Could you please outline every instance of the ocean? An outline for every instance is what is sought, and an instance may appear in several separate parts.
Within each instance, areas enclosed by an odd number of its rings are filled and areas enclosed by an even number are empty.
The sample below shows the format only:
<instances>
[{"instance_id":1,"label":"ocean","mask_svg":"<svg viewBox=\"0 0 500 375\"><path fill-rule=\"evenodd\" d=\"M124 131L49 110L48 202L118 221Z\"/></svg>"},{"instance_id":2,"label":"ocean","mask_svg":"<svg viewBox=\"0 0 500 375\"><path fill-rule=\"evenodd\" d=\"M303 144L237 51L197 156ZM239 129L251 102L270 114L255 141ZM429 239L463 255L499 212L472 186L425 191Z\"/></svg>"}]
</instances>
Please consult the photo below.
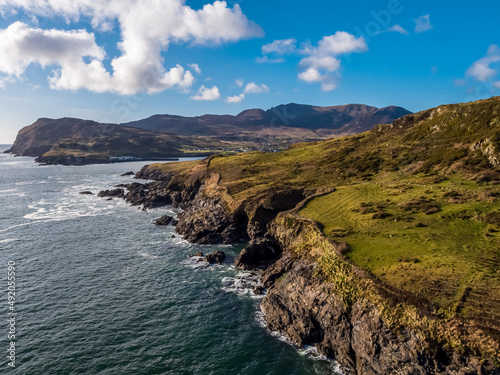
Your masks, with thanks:
<instances>
[{"instance_id":1,"label":"ocean","mask_svg":"<svg viewBox=\"0 0 500 375\"><path fill-rule=\"evenodd\" d=\"M251 290L257 281L257 275L238 270L231 264L242 247L234 246L200 246L187 243L174 233L174 227L155 227L153 220L165 214L176 214L170 207L144 211L117 199L106 201L94 195L80 195L79 192L89 190L96 193L117 184L130 182L132 177L120 177L121 173L139 170L145 162L82 166L37 166L33 158L15 157L1 153L0 158L0 274L4 287L0 299L0 311L4 324L0 324L0 374L39 375L60 375L77 374L110 375L182 374L251 375L282 374L291 375L336 373L336 365L317 355L311 348L297 349L277 334L268 331L259 312L260 296L254 296ZM224 250L229 257L223 265L209 266L188 257L199 250L206 253ZM0 152L9 147L0 145Z\"/></svg>"}]
</instances>

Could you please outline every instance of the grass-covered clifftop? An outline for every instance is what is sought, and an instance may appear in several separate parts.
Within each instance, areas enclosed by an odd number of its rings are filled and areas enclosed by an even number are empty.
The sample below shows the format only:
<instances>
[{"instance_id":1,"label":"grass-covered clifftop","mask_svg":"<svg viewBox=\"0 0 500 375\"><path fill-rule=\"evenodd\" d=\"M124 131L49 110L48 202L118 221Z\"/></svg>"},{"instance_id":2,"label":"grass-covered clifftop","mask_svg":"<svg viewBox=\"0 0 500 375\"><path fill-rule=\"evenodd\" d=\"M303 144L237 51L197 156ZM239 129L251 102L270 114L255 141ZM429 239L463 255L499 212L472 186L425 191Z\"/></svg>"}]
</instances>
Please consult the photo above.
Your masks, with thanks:
<instances>
[{"instance_id":1,"label":"grass-covered clifftop","mask_svg":"<svg viewBox=\"0 0 500 375\"><path fill-rule=\"evenodd\" d=\"M219 184L226 189L232 202L228 207L244 207L252 221L256 203L262 204L264 197L272 192L289 189L302 192L304 196L319 194L299 211L299 215L316 221L330 240L347 244L341 257L354 266L367 272L391 290L407 293L431 306L436 317L443 320L462 319L500 343L500 97L471 103L447 105L404 117L389 125L381 125L364 134L312 143L296 144L286 151L272 154L254 153L212 157L205 165L209 172L220 175ZM150 166L165 172L176 172L180 182L192 175L189 171L197 162L177 166L165 164ZM328 262L320 263L328 274Z\"/></svg>"}]
</instances>

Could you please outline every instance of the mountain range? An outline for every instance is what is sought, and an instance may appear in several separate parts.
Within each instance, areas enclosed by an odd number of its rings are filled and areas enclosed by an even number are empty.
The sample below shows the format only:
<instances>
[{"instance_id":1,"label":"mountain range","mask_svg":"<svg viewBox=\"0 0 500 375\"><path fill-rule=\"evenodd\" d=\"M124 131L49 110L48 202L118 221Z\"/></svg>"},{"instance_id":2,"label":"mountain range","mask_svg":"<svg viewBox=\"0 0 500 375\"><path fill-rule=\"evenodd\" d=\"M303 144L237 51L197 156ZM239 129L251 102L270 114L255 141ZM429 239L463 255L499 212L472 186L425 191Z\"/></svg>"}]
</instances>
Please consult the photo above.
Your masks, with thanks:
<instances>
[{"instance_id":1,"label":"mountain range","mask_svg":"<svg viewBox=\"0 0 500 375\"><path fill-rule=\"evenodd\" d=\"M371 106L356 104L326 107L295 104L287 104L272 108L266 111L259 109L246 110L235 116L229 115L206 115L195 117L185 117L165 114L152 116L146 119L122 124L105 124L92 121L70 118L53 119L41 118L31 125L21 129L13 145L7 152L19 155L37 157L38 162L52 164L78 164L103 163L115 160L119 157L129 157L145 159L155 159L169 157L209 155L218 152L249 150L276 151L286 149L291 143L319 140L341 135L356 134L369 130L378 124L390 123L403 116L412 113L403 108L392 106L379 109Z\"/></svg>"}]
</instances>

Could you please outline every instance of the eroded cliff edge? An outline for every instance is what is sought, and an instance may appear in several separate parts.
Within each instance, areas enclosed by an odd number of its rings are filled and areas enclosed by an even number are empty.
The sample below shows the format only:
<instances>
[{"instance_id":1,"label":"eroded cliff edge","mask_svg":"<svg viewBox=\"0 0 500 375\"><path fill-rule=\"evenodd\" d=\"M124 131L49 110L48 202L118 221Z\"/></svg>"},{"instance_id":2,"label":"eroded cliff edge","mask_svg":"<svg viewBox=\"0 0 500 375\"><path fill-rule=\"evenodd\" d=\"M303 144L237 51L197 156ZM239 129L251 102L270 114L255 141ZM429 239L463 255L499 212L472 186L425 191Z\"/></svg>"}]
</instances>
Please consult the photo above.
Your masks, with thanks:
<instances>
[{"instance_id":1,"label":"eroded cliff edge","mask_svg":"<svg viewBox=\"0 0 500 375\"><path fill-rule=\"evenodd\" d=\"M210 158L181 173L164 173L154 167L146 167L137 174L137 178L155 180L146 184L132 183L100 195L124 197L130 204L148 207L171 205L182 208L176 229L187 241L202 244L249 242L236 261L237 266L247 269L261 269L263 286L268 290L260 306L270 330L282 332L297 346L315 345L322 354L339 362L348 374L500 374L495 364L500 348L497 337L476 327L474 323L457 317L441 318L428 302L385 285L366 272L351 264L343 255L348 245L328 239L316 222L302 217L296 213L312 198L331 192L332 189L297 189L281 186L237 201L220 182L221 176L209 171Z\"/></svg>"}]
</instances>

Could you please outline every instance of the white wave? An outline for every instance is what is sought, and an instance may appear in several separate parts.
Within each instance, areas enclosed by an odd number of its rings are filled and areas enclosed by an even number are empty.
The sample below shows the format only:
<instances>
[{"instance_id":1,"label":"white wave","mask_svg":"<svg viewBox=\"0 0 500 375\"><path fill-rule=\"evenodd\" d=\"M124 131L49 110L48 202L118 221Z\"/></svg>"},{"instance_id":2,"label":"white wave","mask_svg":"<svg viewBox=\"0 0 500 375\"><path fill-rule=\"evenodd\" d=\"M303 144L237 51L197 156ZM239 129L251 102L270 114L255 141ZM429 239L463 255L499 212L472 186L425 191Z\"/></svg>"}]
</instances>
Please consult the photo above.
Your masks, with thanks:
<instances>
[{"instance_id":1,"label":"white wave","mask_svg":"<svg viewBox=\"0 0 500 375\"><path fill-rule=\"evenodd\" d=\"M0 232L6 232L19 227L29 226L29 225L41 223L53 221L56 221L54 220L36 220L38 221L34 221L20 224L14 225L13 226L2 229L0 229Z\"/></svg>"},{"instance_id":2,"label":"white wave","mask_svg":"<svg viewBox=\"0 0 500 375\"><path fill-rule=\"evenodd\" d=\"M8 189L4 190L0 190L0 194L5 194L9 193L16 192L19 190L17 189Z\"/></svg>"},{"instance_id":3,"label":"white wave","mask_svg":"<svg viewBox=\"0 0 500 375\"><path fill-rule=\"evenodd\" d=\"M10 196L25 197L26 195L27 194L23 192L19 192L18 189L6 189L4 190L0 190L0 195L5 196Z\"/></svg>"},{"instance_id":4,"label":"white wave","mask_svg":"<svg viewBox=\"0 0 500 375\"><path fill-rule=\"evenodd\" d=\"M190 268L196 269L200 269L209 268L210 266L208 263L200 259L204 259L201 257L191 257L193 258L188 258L181 261L180 263L185 265Z\"/></svg>"},{"instance_id":5,"label":"white wave","mask_svg":"<svg viewBox=\"0 0 500 375\"><path fill-rule=\"evenodd\" d=\"M256 287L261 287L260 276L257 272L240 271L233 277L224 277L222 280L222 285L221 289L226 292L230 293L234 293L240 296L245 296L257 299L261 299L265 296L262 294L255 294L254 291Z\"/></svg>"},{"instance_id":6,"label":"white wave","mask_svg":"<svg viewBox=\"0 0 500 375\"><path fill-rule=\"evenodd\" d=\"M39 180L35 181L24 181L15 183L16 186L25 186L39 184L45 184L49 182L47 181L42 180Z\"/></svg>"},{"instance_id":7,"label":"white wave","mask_svg":"<svg viewBox=\"0 0 500 375\"><path fill-rule=\"evenodd\" d=\"M89 202L83 198L79 197L74 198L65 198L55 203L48 202L43 199L35 204L29 206L34 212L25 215L24 218L31 220L52 220L59 221L75 219L80 217L99 216L110 214L111 209L115 206L109 204L105 204L101 201L97 201L93 204L89 204Z\"/></svg>"},{"instance_id":8,"label":"white wave","mask_svg":"<svg viewBox=\"0 0 500 375\"><path fill-rule=\"evenodd\" d=\"M305 347L297 350L300 355L305 356L306 356L315 360L328 361L327 357L319 353L317 348L314 346L308 346L306 345Z\"/></svg>"}]
</instances>

